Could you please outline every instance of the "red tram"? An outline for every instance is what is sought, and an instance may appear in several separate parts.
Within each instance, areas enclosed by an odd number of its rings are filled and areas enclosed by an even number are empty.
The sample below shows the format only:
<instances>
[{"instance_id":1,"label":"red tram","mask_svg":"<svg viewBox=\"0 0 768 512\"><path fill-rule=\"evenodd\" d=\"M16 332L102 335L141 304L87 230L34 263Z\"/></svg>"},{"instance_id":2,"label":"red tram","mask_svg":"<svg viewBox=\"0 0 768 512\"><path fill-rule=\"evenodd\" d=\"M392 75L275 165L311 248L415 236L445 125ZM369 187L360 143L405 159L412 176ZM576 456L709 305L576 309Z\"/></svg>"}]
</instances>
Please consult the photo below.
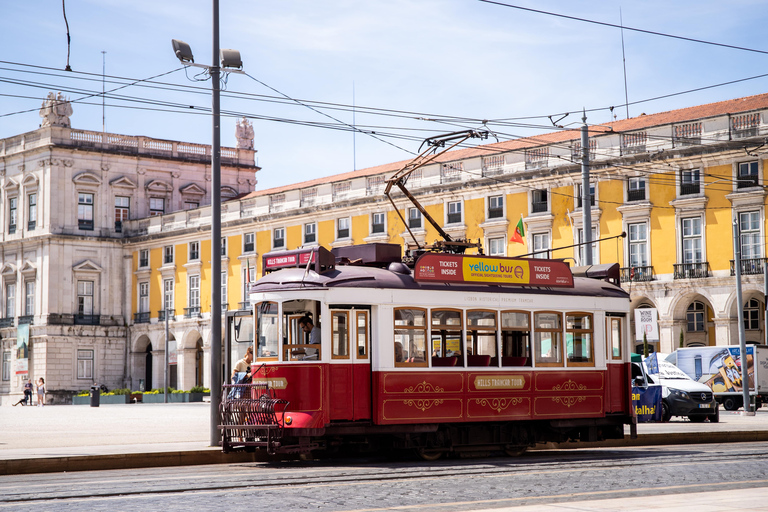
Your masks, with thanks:
<instances>
[{"instance_id":1,"label":"red tram","mask_svg":"<svg viewBox=\"0 0 768 512\"><path fill-rule=\"evenodd\" d=\"M445 452L503 450L512 455L538 443L623 438L625 424L634 424L631 402L628 325L629 297L618 285L618 265L591 267L591 276L574 276L564 261L431 253L422 254L411 266L402 262L400 245L370 244L326 250L322 247L264 255L265 276L250 286L250 301L254 309L254 376L244 397L222 396L223 449L241 446L259 446L274 452L307 452L354 444L414 449L424 458L436 458ZM301 329L308 316L319 333L319 342L309 328Z\"/></svg>"}]
</instances>

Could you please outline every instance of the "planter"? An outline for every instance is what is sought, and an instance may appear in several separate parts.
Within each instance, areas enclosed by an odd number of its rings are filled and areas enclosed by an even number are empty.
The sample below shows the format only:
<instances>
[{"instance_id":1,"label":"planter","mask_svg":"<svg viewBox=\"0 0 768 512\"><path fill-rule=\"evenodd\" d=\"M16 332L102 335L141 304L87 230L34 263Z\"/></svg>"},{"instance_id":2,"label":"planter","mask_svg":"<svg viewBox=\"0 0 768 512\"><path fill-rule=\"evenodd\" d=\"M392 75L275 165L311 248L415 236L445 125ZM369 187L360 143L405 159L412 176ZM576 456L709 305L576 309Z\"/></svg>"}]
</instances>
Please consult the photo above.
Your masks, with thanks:
<instances>
[{"instance_id":1,"label":"planter","mask_svg":"<svg viewBox=\"0 0 768 512\"><path fill-rule=\"evenodd\" d=\"M202 402L204 396L209 396L209 393L170 393L168 396L168 403L195 402ZM150 394L144 393L142 399L143 403L165 403L164 396L162 393L156 394Z\"/></svg>"},{"instance_id":2,"label":"planter","mask_svg":"<svg viewBox=\"0 0 768 512\"><path fill-rule=\"evenodd\" d=\"M99 399L100 405L109 404L125 404L130 403L130 395L100 395ZM73 405L90 405L90 396L73 396Z\"/></svg>"}]
</instances>

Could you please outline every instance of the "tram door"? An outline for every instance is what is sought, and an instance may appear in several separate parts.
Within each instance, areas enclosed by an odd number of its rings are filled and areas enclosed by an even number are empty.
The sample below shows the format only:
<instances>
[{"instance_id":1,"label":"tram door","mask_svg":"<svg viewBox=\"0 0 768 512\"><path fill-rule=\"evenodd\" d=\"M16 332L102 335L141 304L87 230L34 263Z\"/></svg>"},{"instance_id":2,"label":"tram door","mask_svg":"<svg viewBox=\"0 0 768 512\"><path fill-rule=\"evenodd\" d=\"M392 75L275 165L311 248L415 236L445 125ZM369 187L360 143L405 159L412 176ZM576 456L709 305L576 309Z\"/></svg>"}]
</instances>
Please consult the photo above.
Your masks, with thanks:
<instances>
[{"instance_id":1,"label":"tram door","mask_svg":"<svg viewBox=\"0 0 768 512\"><path fill-rule=\"evenodd\" d=\"M623 412L628 405L626 401L629 393L630 377L627 373L627 366L622 362L628 345L625 341L625 319L623 313L607 313L606 318L606 361L607 365L606 394L606 412Z\"/></svg>"},{"instance_id":2,"label":"tram door","mask_svg":"<svg viewBox=\"0 0 768 512\"><path fill-rule=\"evenodd\" d=\"M370 343L370 311L366 309L331 309L331 359L329 381L329 406L330 420L335 421L345 420L349 421L371 419L371 384Z\"/></svg>"}]
</instances>

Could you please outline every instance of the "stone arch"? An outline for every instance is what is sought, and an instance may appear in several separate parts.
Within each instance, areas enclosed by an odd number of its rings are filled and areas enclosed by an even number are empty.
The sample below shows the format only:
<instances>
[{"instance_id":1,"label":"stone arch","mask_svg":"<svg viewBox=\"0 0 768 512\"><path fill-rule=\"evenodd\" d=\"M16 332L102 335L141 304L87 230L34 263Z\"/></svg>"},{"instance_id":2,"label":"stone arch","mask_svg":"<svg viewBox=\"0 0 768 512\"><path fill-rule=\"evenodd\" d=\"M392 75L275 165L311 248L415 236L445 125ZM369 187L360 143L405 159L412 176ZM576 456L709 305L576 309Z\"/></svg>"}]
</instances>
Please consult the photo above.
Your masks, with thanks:
<instances>
[{"instance_id":1,"label":"stone arch","mask_svg":"<svg viewBox=\"0 0 768 512\"><path fill-rule=\"evenodd\" d=\"M683 332L683 343L684 347L693 346L707 346L717 344L717 325L723 321L720 317L716 317L716 313L711 296L702 290L690 293L684 294L676 298L670 308L673 313L672 317L674 322L672 345L673 350L680 347L680 333Z\"/></svg>"},{"instance_id":2,"label":"stone arch","mask_svg":"<svg viewBox=\"0 0 768 512\"><path fill-rule=\"evenodd\" d=\"M744 311L745 329L745 339L747 343L761 344L765 344L765 319L764 315L765 307L765 297L764 292L756 287L750 289L743 285L742 294ZM728 329L730 344L739 344L738 313L737 307L736 294L735 290L728 296L726 309L729 322ZM750 307L750 301L757 301L757 309ZM756 330L753 326L757 326Z\"/></svg>"},{"instance_id":3,"label":"stone arch","mask_svg":"<svg viewBox=\"0 0 768 512\"><path fill-rule=\"evenodd\" d=\"M153 345L150 339L145 333L133 340L131 353L132 363L131 388L134 390L147 390L152 389L154 364L153 357Z\"/></svg>"}]
</instances>

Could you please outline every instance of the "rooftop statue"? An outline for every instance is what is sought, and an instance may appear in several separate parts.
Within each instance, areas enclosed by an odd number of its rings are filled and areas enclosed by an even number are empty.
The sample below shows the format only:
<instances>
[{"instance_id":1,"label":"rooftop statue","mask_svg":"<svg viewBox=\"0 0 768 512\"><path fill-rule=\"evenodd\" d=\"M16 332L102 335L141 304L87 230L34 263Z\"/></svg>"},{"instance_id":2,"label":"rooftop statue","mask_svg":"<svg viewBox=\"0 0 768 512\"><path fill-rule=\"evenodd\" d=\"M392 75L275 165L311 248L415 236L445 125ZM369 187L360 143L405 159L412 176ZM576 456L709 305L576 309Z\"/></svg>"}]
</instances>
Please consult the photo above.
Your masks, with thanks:
<instances>
[{"instance_id":1,"label":"rooftop statue","mask_svg":"<svg viewBox=\"0 0 768 512\"><path fill-rule=\"evenodd\" d=\"M252 150L254 147L254 131L251 123L244 117L236 124L237 149L248 149Z\"/></svg>"},{"instance_id":2,"label":"rooftop statue","mask_svg":"<svg viewBox=\"0 0 768 512\"><path fill-rule=\"evenodd\" d=\"M41 127L53 126L66 127L70 127L70 121L69 117L72 115L73 111L70 101L60 91L56 97L53 92L49 92L47 97L42 104L39 114L42 119Z\"/></svg>"}]
</instances>

